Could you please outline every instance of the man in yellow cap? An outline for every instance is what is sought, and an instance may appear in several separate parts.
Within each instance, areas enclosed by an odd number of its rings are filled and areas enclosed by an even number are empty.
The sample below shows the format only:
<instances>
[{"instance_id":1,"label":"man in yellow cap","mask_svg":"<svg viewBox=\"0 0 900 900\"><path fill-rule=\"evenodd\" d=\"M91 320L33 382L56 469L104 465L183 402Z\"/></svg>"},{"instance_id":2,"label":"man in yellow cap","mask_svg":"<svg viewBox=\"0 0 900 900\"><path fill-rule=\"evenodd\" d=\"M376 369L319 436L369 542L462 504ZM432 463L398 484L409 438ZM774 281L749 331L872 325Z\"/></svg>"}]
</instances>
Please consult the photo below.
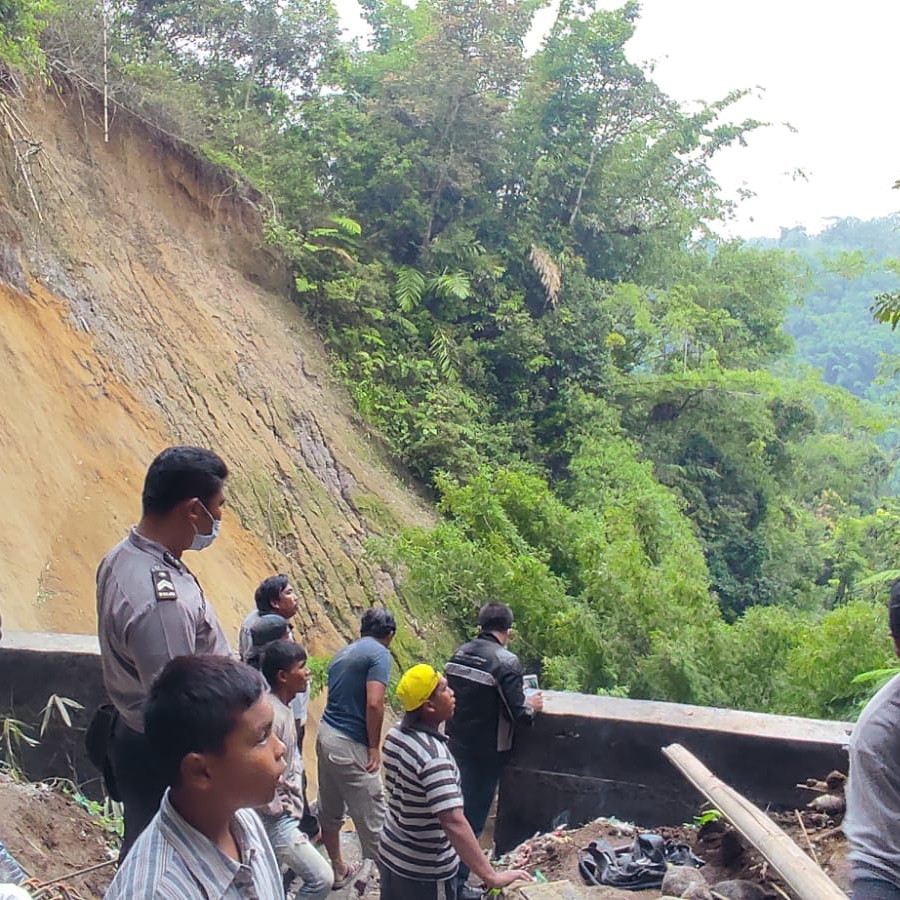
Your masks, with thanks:
<instances>
[{"instance_id":1,"label":"man in yellow cap","mask_svg":"<svg viewBox=\"0 0 900 900\"><path fill-rule=\"evenodd\" d=\"M383 748L383 763L388 802L381 836L379 856L382 900L457 900L457 870L461 859L488 888L500 888L518 879L531 880L525 871L496 872L484 857L471 827L465 818L457 768L440 727L453 716L455 705L454 695L445 678L428 665L419 664L405 672L397 688L397 695L406 711L403 719L388 731Z\"/></svg>"}]
</instances>

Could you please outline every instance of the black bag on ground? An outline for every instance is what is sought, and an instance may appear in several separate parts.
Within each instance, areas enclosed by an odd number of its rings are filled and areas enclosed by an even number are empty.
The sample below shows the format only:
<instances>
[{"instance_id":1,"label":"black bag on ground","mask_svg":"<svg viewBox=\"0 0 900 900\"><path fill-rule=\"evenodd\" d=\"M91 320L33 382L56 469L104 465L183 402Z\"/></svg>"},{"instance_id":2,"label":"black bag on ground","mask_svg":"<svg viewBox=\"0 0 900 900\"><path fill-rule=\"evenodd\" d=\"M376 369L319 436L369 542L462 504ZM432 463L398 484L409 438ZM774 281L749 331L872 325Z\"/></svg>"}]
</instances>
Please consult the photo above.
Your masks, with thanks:
<instances>
[{"instance_id":1,"label":"black bag on ground","mask_svg":"<svg viewBox=\"0 0 900 900\"><path fill-rule=\"evenodd\" d=\"M651 833L638 833L631 845L615 849L603 841L594 841L580 853L578 870L587 884L612 886L625 890L639 890L661 887L668 864L701 867L705 862L694 854L687 845L664 840L661 836Z\"/></svg>"},{"instance_id":2,"label":"black bag on ground","mask_svg":"<svg viewBox=\"0 0 900 900\"><path fill-rule=\"evenodd\" d=\"M88 758L91 762L102 774L106 792L112 800L120 802L121 798L116 783L110 760L111 745L114 739L114 731L119 715L114 706L110 704L102 704L95 712L85 734L85 747Z\"/></svg>"}]
</instances>

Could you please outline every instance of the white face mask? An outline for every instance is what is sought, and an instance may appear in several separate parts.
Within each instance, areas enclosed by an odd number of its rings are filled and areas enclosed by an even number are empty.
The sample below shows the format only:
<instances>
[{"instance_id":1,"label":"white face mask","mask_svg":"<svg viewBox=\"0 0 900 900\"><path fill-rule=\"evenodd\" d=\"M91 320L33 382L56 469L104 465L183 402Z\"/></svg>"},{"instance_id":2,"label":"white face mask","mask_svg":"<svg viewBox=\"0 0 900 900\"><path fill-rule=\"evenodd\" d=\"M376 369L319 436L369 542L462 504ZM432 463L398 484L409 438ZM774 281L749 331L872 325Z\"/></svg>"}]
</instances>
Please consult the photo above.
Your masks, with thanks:
<instances>
[{"instance_id":1,"label":"white face mask","mask_svg":"<svg viewBox=\"0 0 900 900\"><path fill-rule=\"evenodd\" d=\"M195 534L191 544L188 549L198 551L205 549L211 545L218 535L221 523L220 520L216 520L201 501L200 505L209 517L212 523L211 533L207 534L201 534L194 525Z\"/></svg>"}]
</instances>

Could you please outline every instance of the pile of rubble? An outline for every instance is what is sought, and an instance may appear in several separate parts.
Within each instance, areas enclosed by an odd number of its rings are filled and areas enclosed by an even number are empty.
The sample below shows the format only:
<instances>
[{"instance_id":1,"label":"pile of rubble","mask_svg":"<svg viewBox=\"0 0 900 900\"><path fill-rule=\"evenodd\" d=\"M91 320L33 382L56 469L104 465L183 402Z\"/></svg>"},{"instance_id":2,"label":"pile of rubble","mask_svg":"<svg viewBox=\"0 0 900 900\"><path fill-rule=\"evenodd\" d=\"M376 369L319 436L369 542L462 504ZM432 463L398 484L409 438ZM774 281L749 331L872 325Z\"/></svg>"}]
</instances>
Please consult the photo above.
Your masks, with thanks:
<instances>
[{"instance_id":1,"label":"pile of rubble","mask_svg":"<svg viewBox=\"0 0 900 900\"><path fill-rule=\"evenodd\" d=\"M695 823L646 831L615 819L600 818L578 829L555 831L530 838L498 861L502 868L528 869L534 875L535 883L515 885L503 895L528 900L581 900L587 898L664 900L780 900L800 896L745 836L714 809L698 817ZM804 809L759 816L782 833L783 841L830 884L836 897L848 890L847 846L840 827L844 809L844 774L835 771L823 780L811 779L798 787L817 795Z\"/></svg>"},{"instance_id":2,"label":"pile of rubble","mask_svg":"<svg viewBox=\"0 0 900 900\"><path fill-rule=\"evenodd\" d=\"M789 896L777 882L772 880L767 866L749 851L738 833L717 818L701 826L683 826L650 832L639 831L633 825L613 819L600 818L576 831L559 830L532 838L501 858L497 864L502 868L526 868L534 874L535 882L529 885L515 885L506 895L531 900L598 898L629 900L637 898L690 898L694 900L775 900ZM667 865L656 885L639 890L588 884L584 874L584 860L591 858L589 848L599 843L626 853L634 847L637 840L653 834L671 846L689 847L696 855L697 865Z\"/></svg>"}]
</instances>

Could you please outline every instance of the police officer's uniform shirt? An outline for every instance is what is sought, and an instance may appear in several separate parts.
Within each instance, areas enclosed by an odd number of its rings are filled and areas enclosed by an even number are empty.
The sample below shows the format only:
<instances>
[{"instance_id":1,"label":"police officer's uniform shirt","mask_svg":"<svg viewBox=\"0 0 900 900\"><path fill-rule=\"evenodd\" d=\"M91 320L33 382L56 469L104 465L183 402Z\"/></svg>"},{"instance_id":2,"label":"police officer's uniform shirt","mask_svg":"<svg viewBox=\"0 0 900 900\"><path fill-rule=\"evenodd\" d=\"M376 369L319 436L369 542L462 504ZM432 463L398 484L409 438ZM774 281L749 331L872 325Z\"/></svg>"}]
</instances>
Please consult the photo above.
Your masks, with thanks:
<instances>
[{"instance_id":1,"label":"police officer's uniform shirt","mask_svg":"<svg viewBox=\"0 0 900 900\"><path fill-rule=\"evenodd\" d=\"M97 572L98 633L104 681L108 695L128 726L143 733L142 707L153 679L169 660L179 656L196 654L231 655L230 647L213 608L205 599L199 583L182 561L164 547L144 537L133 527L128 536L107 554Z\"/></svg>"}]
</instances>

